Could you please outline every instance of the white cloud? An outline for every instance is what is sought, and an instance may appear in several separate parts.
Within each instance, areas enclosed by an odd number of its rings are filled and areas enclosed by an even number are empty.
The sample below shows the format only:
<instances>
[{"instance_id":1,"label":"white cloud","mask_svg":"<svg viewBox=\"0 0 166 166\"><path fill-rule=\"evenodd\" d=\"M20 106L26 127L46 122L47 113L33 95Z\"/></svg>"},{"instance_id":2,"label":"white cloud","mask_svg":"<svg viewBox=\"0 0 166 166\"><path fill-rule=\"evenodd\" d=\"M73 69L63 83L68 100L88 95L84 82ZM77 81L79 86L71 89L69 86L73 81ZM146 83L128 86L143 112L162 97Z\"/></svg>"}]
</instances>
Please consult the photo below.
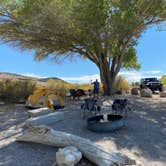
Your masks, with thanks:
<instances>
[{"instance_id":1,"label":"white cloud","mask_svg":"<svg viewBox=\"0 0 166 166\"><path fill-rule=\"evenodd\" d=\"M141 78L150 77L157 77L159 79L161 78L162 72L163 71L155 70L157 71L151 70L153 71L125 71L119 72L119 75L121 75L127 80L131 83L132 82L139 82ZM100 81L100 77L99 74L96 74L92 75L86 75L78 77L62 77L60 78L66 81L74 83L90 83L91 79L93 81L97 79Z\"/></svg>"},{"instance_id":2,"label":"white cloud","mask_svg":"<svg viewBox=\"0 0 166 166\"><path fill-rule=\"evenodd\" d=\"M153 70L151 71L145 71L142 73L151 74L159 74L163 73L159 70Z\"/></svg>"},{"instance_id":3,"label":"white cloud","mask_svg":"<svg viewBox=\"0 0 166 166\"><path fill-rule=\"evenodd\" d=\"M100 81L100 77L99 74L95 74L93 75L86 75L78 77L61 77L61 79L62 79L69 82L78 83L90 83L91 80L94 81L97 79Z\"/></svg>"},{"instance_id":4,"label":"white cloud","mask_svg":"<svg viewBox=\"0 0 166 166\"><path fill-rule=\"evenodd\" d=\"M20 73L20 75L31 77L41 78L45 78L47 77L43 77L43 76L32 73L22 73L24 74Z\"/></svg>"},{"instance_id":5,"label":"white cloud","mask_svg":"<svg viewBox=\"0 0 166 166\"><path fill-rule=\"evenodd\" d=\"M151 70L153 71L124 71L119 73L119 75L121 75L125 77L125 79L126 79L130 82L139 82L141 78L145 78L146 77L150 78L151 77L155 77L159 79L161 78L162 72L163 71L155 70L157 71Z\"/></svg>"},{"instance_id":6,"label":"white cloud","mask_svg":"<svg viewBox=\"0 0 166 166\"><path fill-rule=\"evenodd\" d=\"M150 77L158 77L156 78L160 79L162 74L163 74L163 72L159 70L148 70L150 71L146 70L148 71L125 71L119 72L119 75L121 75L127 80L131 83L132 82L139 82L141 78ZM75 83L90 83L91 80L94 81L97 79L100 81L100 75L98 74L94 74L92 75L85 75L77 77L60 77L60 79L62 79L68 82ZM27 76L41 78L47 78L41 75L37 75L33 73L26 73L21 75Z\"/></svg>"},{"instance_id":7,"label":"white cloud","mask_svg":"<svg viewBox=\"0 0 166 166\"><path fill-rule=\"evenodd\" d=\"M139 72L133 71L123 71L125 72L120 72L119 75L121 75L130 82L136 82L140 81L140 80L143 76L143 74Z\"/></svg>"}]
</instances>

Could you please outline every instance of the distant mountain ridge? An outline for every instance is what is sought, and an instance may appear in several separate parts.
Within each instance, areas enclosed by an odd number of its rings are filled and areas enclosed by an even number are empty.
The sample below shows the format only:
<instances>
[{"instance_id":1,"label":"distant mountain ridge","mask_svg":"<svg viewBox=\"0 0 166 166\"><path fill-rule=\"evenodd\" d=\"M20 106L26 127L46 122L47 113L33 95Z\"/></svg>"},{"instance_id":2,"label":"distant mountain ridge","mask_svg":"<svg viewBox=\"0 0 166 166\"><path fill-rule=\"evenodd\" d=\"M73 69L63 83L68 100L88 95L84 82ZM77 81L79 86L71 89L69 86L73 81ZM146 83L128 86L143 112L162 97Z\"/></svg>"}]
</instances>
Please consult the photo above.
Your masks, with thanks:
<instances>
[{"instance_id":1,"label":"distant mountain ridge","mask_svg":"<svg viewBox=\"0 0 166 166\"><path fill-rule=\"evenodd\" d=\"M56 77L41 78L29 76L21 75L22 74L17 74L5 72L0 72L0 79L6 78L4 79L19 80L32 80L36 81L45 82L51 79L57 81L55 80L60 81L65 82L65 81Z\"/></svg>"}]
</instances>

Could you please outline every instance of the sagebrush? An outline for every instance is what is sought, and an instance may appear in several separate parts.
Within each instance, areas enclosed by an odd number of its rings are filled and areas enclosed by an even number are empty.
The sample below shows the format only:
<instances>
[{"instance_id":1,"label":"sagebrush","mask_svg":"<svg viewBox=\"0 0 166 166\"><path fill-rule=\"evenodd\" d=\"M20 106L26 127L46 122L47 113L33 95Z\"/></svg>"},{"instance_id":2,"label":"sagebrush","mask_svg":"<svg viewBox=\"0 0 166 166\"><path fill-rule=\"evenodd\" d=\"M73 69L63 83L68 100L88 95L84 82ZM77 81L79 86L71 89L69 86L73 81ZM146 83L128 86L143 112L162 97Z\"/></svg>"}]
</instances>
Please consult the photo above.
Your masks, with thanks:
<instances>
[{"instance_id":1,"label":"sagebrush","mask_svg":"<svg viewBox=\"0 0 166 166\"><path fill-rule=\"evenodd\" d=\"M1 80L0 81L0 99L7 102L19 102L20 100L24 101L36 88L36 83L32 81L28 80L13 80L7 79L3 79Z\"/></svg>"}]
</instances>

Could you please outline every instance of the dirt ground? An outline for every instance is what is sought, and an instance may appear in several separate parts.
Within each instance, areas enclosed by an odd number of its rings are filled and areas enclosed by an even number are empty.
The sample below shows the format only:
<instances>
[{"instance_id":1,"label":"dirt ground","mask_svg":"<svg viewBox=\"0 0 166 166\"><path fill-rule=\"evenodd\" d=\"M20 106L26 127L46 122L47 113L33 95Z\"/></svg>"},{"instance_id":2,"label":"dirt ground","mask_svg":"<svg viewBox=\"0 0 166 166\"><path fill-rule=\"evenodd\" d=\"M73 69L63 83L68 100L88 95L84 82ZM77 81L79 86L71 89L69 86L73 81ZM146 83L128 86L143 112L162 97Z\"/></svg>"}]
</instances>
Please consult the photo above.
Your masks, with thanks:
<instances>
[{"instance_id":1,"label":"dirt ground","mask_svg":"<svg viewBox=\"0 0 166 166\"><path fill-rule=\"evenodd\" d=\"M113 98L128 98L130 102L130 106L133 110L128 113L128 117L126 120L126 126L123 128L115 132L105 133L97 133L87 130L86 125L86 121L82 119L82 115L81 113L80 106L83 100L77 101L67 101L65 111L65 119L62 121L51 125L54 129L78 135L79 136L90 139L90 140L99 144L105 148L115 152L119 152L127 155L136 161L139 166L166 166L166 98L159 98L158 95L154 95L153 98L141 98L138 96L129 96L116 96ZM33 143L23 143L15 142L15 138L19 135L21 131L20 126L21 123L28 119L27 111L23 105L8 105L6 106L0 106L0 166L53 166L55 162L55 156L57 148L42 145ZM78 164L82 166L91 165L86 162L88 161L84 159ZM101 97L99 103L101 104L103 101L111 99Z\"/></svg>"}]
</instances>

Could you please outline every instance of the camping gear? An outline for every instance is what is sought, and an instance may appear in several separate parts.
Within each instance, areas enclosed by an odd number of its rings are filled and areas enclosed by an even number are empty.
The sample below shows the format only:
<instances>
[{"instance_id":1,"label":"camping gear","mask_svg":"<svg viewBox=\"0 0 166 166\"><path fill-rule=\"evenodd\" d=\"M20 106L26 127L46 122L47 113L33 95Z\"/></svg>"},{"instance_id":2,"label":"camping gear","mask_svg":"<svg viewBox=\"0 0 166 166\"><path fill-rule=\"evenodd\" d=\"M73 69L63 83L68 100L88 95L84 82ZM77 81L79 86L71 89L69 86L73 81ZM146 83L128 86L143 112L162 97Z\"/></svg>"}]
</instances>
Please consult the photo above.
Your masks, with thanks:
<instances>
[{"instance_id":1,"label":"camping gear","mask_svg":"<svg viewBox=\"0 0 166 166\"><path fill-rule=\"evenodd\" d=\"M92 131L97 132L111 132L117 130L121 128L125 125L125 122L123 116L119 115L105 114L107 115L98 115L87 119L87 128Z\"/></svg>"},{"instance_id":2,"label":"camping gear","mask_svg":"<svg viewBox=\"0 0 166 166\"><path fill-rule=\"evenodd\" d=\"M128 106L128 102L129 103L127 99L115 99L112 105L112 109L114 114L126 116L124 117L127 117L127 110L131 110L132 109Z\"/></svg>"},{"instance_id":3,"label":"camping gear","mask_svg":"<svg viewBox=\"0 0 166 166\"><path fill-rule=\"evenodd\" d=\"M38 108L47 107L51 109L52 110L63 108L64 108L64 101L62 97L62 96L59 95L57 91L49 89L38 89L34 91L32 95L29 96L27 100L25 105L27 108L34 109Z\"/></svg>"},{"instance_id":4,"label":"camping gear","mask_svg":"<svg viewBox=\"0 0 166 166\"><path fill-rule=\"evenodd\" d=\"M70 99L73 98L73 99L77 98L78 99L82 96L86 96L86 94L84 90L82 89L76 89L78 90L74 89L71 89L69 90L70 94Z\"/></svg>"},{"instance_id":5,"label":"camping gear","mask_svg":"<svg viewBox=\"0 0 166 166\"><path fill-rule=\"evenodd\" d=\"M86 116L86 112L90 112L88 113L93 112L94 112L95 116L98 110L99 112L101 109L101 107L97 105L97 100L93 98L89 98L85 99L84 105L83 103L81 106L82 111L83 109L83 118L87 117Z\"/></svg>"}]
</instances>

